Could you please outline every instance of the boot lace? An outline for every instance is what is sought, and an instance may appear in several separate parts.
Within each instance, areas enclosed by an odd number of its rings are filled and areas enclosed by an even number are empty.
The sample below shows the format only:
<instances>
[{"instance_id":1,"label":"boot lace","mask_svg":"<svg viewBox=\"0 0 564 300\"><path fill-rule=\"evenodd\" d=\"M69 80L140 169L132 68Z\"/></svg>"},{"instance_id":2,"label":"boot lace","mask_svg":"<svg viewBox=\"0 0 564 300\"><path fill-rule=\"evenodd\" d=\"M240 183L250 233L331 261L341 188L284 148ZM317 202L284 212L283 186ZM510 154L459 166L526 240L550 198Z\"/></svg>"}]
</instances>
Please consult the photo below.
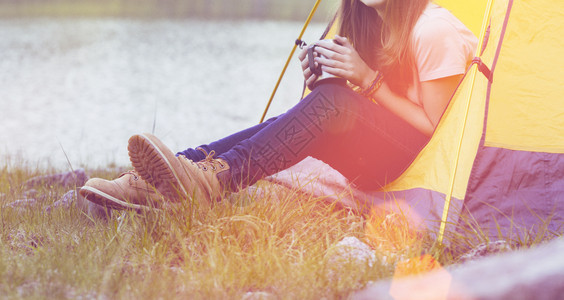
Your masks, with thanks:
<instances>
[{"instance_id":1,"label":"boot lace","mask_svg":"<svg viewBox=\"0 0 564 300\"><path fill-rule=\"evenodd\" d=\"M136 181L140 178L139 177L138 173L134 170L129 170L127 171L122 173L117 177L120 178L124 176L129 174L133 175L135 181Z\"/></svg>"},{"instance_id":2,"label":"boot lace","mask_svg":"<svg viewBox=\"0 0 564 300\"><path fill-rule=\"evenodd\" d=\"M196 164L198 168L203 169L201 170L206 171L209 169L213 170L211 171L216 171L219 166L219 169L223 169L225 168L225 164L223 164L220 160L216 159L213 158L215 154L215 151L213 150L209 153L205 152L207 151L200 147L197 147L196 150L203 152L206 157L202 160L197 162L192 162L192 163Z\"/></svg>"}]
</instances>

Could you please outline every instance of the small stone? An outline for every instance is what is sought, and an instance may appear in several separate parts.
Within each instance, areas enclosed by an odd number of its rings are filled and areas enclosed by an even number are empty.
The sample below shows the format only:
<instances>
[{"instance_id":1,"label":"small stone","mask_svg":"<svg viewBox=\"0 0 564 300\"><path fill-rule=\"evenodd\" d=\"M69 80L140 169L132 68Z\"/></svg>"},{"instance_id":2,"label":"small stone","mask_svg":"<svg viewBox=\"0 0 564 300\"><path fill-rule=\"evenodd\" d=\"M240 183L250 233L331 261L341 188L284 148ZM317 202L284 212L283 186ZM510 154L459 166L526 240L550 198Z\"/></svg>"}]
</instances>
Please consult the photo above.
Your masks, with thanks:
<instances>
[{"instance_id":1,"label":"small stone","mask_svg":"<svg viewBox=\"0 0 564 300\"><path fill-rule=\"evenodd\" d=\"M336 263L349 262L353 261L362 264L366 264L370 267L372 267L376 259L375 253L370 246L355 237L345 237L331 249L328 253L328 263L332 264Z\"/></svg>"},{"instance_id":2,"label":"small stone","mask_svg":"<svg viewBox=\"0 0 564 300\"><path fill-rule=\"evenodd\" d=\"M274 295L270 293L261 291L258 291L254 292L247 292L242 298L242 300L271 300L276 299L278 298Z\"/></svg>"},{"instance_id":3,"label":"small stone","mask_svg":"<svg viewBox=\"0 0 564 300\"><path fill-rule=\"evenodd\" d=\"M6 238L7 244L11 249L16 250L24 250L28 255L36 248L45 244L45 238L36 234L27 232L21 228L16 230L12 230L8 232Z\"/></svg>"},{"instance_id":4,"label":"small stone","mask_svg":"<svg viewBox=\"0 0 564 300\"><path fill-rule=\"evenodd\" d=\"M459 258L459 262L462 263L476 260L483 257L493 254L506 252L512 250L511 246L507 242L503 240L497 240L499 241L490 242L481 244L467 252Z\"/></svg>"},{"instance_id":5,"label":"small stone","mask_svg":"<svg viewBox=\"0 0 564 300\"><path fill-rule=\"evenodd\" d=\"M338 281L344 278L346 275L348 280L359 281L361 272L355 272L355 278L349 277L354 275L343 271L344 270L350 269L351 266L358 270L367 270L373 266L376 260L376 256L375 252L372 248L355 237L346 237L327 251L326 258L327 276L329 280Z\"/></svg>"}]
</instances>

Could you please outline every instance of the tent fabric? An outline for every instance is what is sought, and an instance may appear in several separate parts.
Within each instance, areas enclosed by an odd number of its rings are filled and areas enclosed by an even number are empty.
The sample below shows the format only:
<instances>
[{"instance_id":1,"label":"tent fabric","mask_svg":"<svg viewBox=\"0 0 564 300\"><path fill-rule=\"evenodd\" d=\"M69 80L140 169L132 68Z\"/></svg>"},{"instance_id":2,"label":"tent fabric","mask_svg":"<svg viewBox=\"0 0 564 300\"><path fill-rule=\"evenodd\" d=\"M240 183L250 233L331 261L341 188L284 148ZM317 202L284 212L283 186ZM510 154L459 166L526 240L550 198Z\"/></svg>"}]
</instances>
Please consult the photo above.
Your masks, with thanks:
<instances>
[{"instance_id":1,"label":"tent fabric","mask_svg":"<svg viewBox=\"0 0 564 300\"><path fill-rule=\"evenodd\" d=\"M517 1L512 4L504 39L499 48L499 55L492 68L494 75L493 80L488 89L487 101L486 128L473 167L464 204L465 219L476 220L478 224L464 223L463 230L470 230L477 225L489 236L504 235L515 235L520 238L529 233L541 230L560 232L564 229L564 152L564 109L562 101L564 93L564 59L560 53L564 46L564 5L542 0L538 1Z\"/></svg>"},{"instance_id":2,"label":"tent fabric","mask_svg":"<svg viewBox=\"0 0 564 300\"><path fill-rule=\"evenodd\" d=\"M476 63L468 70L452 98L432 138L407 170L398 178L379 191L358 191L336 172L321 162L309 158L296 166L273 176L270 180L290 186L298 186L308 193L338 201L358 209L378 207L395 210L412 209L409 213L436 233L446 199L451 199L447 223L449 231L483 231L484 238L493 239L501 236L519 238L526 233L544 228L559 232L563 231L564 201L564 107L562 100L564 93L564 21L564 2L545 0L514 1L510 0L437 0L436 3L448 9L472 30L477 36L484 35L482 46L476 53L482 69L490 70L489 78L482 74ZM335 31L334 25L326 38L331 38Z\"/></svg>"},{"instance_id":3,"label":"tent fabric","mask_svg":"<svg viewBox=\"0 0 564 300\"><path fill-rule=\"evenodd\" d=\"M472 173L461 219L459 232L472 232L494 238L501 236L516 239L521 239L539 232L547 231L556 233L564 231L564 174L564 154L520 151L489 147L482 147L478 153Z\"/></svg>"},{"instance_id":4,"label":"tent fabric","mask_svg":"<svg viewBox=\"0 0 564 300\"><path fill-rule=\"evenodd\" d=\"M413 222L416 227L427 229L432 233L438 233L445 198L444 194L428 189L417 188L398 191L365 191L355 188L345 177L325 163L312 157L308 157L299 163L287 169L267 178L268 181L279 184L291 189L296 189L318 199L322 199L328 202L336 202L345 207L364 214L369 214L375 209L398 213L403 215ZM462 212L462 202L458 201L452 208L453 211ZM455 223L458 215L454 213L449 216L449 223Z\"/></svg>"},{"instance_id":5,"label":"tent fabric","mask_svg":"<svg viewBox=\"0 0 564 300\"><path fill-rule=\"evenodd\" d=\"M561 36L564 32L564 4L560 1L537 0L533 1L514 1L499 59L495 67L497 75L492 85L488 111L488 123L485 144L489 146L518 150L559 153L564 152L564 112L562 103L564 92L564 56L562 52L564 48L564 40Z\"/></svg>"}]
</instances>

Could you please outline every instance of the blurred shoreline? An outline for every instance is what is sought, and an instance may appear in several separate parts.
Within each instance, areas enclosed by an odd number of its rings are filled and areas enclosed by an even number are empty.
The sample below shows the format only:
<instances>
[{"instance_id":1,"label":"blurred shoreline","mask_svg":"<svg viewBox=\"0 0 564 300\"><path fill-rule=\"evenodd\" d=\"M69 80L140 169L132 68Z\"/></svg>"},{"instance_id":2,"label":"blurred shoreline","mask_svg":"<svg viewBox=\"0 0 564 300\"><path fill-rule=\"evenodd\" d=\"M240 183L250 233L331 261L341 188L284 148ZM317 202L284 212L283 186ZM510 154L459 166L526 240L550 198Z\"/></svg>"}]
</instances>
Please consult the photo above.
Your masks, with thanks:
<instances>
[{"instance_id":1,"label":"blurred shoreline","mask_svg":"<svg viewBox=\"0 0 564 300\"><path fill-rule=\"evenodd\" d=\"M305 20L315 3L314 0L307 1L301 0L239 0L235 1L229 0L56 0L0 0L0 18L61 17L89 17L98 18L105 17L155 19L182 19L231 20L249 19L256 20ZM329 21L335 12L339 2L338 0L325 0L320 3L313 20L319 22Z\"/></svg>"},{"instance_id":2,"label":"blurred shoreline","mask_svg":"<svg viewBox=\"0 0 564 300\"><path fill-rule=\"evenodd\" d=\"M70 164L72 168L105 166L110 164L128 166L127 141L132 134L152 131L175 152L213 141L253 125L258 122L302 23L295 21L205 21L185 19L147 20L115 18L28 18L24 19L0 19L0 51L4 57L0 61L0 159L17 155L30 164L65 169ZM275 116L285 111L300 99L303 86L303 77L298 59L293 57L267 116ZM325 28L325 23L311 23L303 38L309 42L318 38Z\"/></svg>"}]
</instances>

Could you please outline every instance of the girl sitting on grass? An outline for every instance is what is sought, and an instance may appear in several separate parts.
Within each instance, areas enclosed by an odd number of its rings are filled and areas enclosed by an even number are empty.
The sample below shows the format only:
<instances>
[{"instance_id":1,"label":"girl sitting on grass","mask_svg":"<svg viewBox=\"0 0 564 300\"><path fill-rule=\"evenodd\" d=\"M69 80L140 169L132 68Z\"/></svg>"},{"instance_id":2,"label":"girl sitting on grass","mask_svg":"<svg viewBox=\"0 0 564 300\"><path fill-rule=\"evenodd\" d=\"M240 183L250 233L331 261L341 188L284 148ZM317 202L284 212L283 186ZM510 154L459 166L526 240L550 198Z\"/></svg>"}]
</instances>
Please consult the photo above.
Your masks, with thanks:
<instances>
[{"instance_id":1,"label":"girl sitting on grass","mask_svg":"<svg viewBox=\"0 0 564 300\"><path fill-rule=\"evenodd\" d=\"M80 191L81 195L96 203L115 208L133 208L159 206L161 195L167 200L190 199L207 205L220 199L225 193L237 191L263 178L288 168L309 156L322 160L341 173L360 189L375 190L396 178L405 170L428 141L472 58L477 42L476 37L451 13L428 0L342 0L339 12L339 34L332 40L322 40L315 43L315 65L321 65L322 71L345 80L315 84L319 77L309 68L307 48L299 54L306 83L313 91L285 113L252 127L206 145L187 149L175 154L152 134L140 134L130 138L128 148L134 171L123 174L116 180L91 179Z\"/></svg>"}]
</instances>

